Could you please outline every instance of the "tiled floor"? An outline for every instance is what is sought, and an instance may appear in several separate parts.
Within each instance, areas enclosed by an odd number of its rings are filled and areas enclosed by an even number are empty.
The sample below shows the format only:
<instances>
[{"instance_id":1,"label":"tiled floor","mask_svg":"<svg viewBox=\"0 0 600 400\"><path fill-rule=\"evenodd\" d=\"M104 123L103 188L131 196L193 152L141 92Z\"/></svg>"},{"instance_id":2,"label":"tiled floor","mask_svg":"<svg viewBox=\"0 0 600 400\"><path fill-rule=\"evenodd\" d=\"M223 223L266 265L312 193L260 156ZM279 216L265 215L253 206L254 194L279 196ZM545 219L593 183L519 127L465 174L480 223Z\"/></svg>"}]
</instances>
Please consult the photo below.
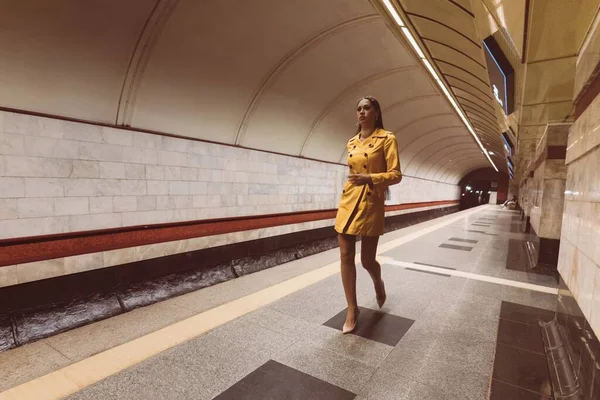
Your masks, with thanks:
<instances>
[{"instance_id":1,"label":"tiled floor","mask_svg":"<svg viewBox=\"0 0 600 400\"><path fill-rule=\"evenodd\" d=\"M323 398L334 400L351 400L355 398L354 394L345 390L280 363L270 360L215 398L215 400L236 400L241 398L251 400L294 399Z\"/></svg>"},{"instance_id":2,"label":"tiled floor","mask_svg":"<svg viewBox=\"0 0 600 400\"><path fill-rule=\"evenodd\" d=\"M378 311L362 307L359 307L361 311L358 320L359 322L353 334L364 338L391 346L396 346L413 324L414 320L409 319ZM346 318L346 308L323 325L336 329L341 330Z\"/></svg>"},{"instance_id":3,"label":"tiled floor","mask_svg":"<svg viewBox=\"0 0 600 400\"><path fill-rule=\"evenodd\" d=\"M382 259L408 263L413 267L384 262L382 267L388 298L382 310L378 309L372 282L366 272L358 265L357 296L361 310L356 331L348 335L341 334L346 305L339 274L329 276L179 345L172 347L71 395L71 399L374 399L428 400L543 399L551 394L546 358L537 321L554 317L556 295L518 286L532 283L546 288L553 285L546 277L506 268L509 240L519 237L509 231L512 218L517 214L485 206L475 213L399 245L386 248L380 255ZM262 288L280 282L272 278L290 267L283 266L262 272L258 281L250 275L247 282ZM487 276L490 282L455 275L458 271ZM213 294L207 298L194 297L196 302L208 301L220 293L217 286L209 289ZM194 303L191 297L179 299L178 303L203 308L202 303ZM487 228L481 232L470 228L483 219ZM410 234L434 225L430 224L406 231ZM380 243L391 243L394 233ZM508 285L498 278L509 279L515 285Z\"/></svg>"}]
</instances>

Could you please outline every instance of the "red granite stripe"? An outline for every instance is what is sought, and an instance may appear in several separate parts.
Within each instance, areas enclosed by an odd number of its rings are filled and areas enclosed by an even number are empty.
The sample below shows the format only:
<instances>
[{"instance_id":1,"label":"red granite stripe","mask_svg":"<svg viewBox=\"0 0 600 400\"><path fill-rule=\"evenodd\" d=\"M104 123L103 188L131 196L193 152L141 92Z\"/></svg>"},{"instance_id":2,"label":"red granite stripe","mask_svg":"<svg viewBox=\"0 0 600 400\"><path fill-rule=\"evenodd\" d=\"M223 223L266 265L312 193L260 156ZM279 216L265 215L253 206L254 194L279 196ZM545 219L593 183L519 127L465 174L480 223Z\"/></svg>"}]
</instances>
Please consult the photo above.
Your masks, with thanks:
<instances>
[{"instance_id":1,"label":"red granite stripe","mask_svg":"<svg viewBox=\"0 0 600 400\"><path fill-rule=\"evenodd\" d=\"M185 222L181 223L140 226L98 231L90 231L22 238L8 239L0 241L0 267L31 262L125 248L172 241L250 230L322 220L335 218L336 210L320 210L280 214ZM443 205L459 204L457 200L439 201L401 204L386 207L387 212Z\"/></svg>"}]
</instances>

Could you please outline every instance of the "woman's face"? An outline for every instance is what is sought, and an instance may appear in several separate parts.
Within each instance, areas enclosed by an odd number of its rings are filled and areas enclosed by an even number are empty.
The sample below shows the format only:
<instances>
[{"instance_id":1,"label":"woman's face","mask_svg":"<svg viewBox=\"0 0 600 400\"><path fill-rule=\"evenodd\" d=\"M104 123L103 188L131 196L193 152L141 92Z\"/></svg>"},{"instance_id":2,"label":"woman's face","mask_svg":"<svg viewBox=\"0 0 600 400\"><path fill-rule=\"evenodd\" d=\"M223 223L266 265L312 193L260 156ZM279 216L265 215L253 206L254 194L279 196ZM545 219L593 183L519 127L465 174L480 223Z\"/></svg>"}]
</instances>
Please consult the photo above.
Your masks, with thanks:
<instances>
[{"instance_id":1,"label":"woman's face","mask_svg":"<svg viewBox=\"0 0 600 400\"><path fill-rule=\"evenodd\" d=\"M364 127L374 127L377 116L378 118L377 112L375 108L371 102L367 99L362 99L357 106L357 118L359 123Z\"/></svg>"}]
</instances>

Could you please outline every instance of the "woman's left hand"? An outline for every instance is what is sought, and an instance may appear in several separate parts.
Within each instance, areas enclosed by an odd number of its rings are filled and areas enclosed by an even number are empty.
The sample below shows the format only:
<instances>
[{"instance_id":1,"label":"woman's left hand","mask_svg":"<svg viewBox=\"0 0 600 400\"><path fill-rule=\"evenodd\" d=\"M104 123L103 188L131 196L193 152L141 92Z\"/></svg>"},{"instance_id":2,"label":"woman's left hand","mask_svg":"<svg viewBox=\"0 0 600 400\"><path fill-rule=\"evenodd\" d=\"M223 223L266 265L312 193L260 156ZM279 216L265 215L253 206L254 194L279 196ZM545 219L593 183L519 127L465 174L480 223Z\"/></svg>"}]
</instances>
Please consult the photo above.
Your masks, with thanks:
<instances>
[{"instance_id":1,"label":"woman's left hand","mask_svg":"<svg viewBox=\"0 0 600 400\"><path fill-rule=\"evenodd\" d=\"M356 186L367 185L372 186L373 184L371 177L369 174L350 174L348 178L349 182Z\"/></svg>"}]
</instances>

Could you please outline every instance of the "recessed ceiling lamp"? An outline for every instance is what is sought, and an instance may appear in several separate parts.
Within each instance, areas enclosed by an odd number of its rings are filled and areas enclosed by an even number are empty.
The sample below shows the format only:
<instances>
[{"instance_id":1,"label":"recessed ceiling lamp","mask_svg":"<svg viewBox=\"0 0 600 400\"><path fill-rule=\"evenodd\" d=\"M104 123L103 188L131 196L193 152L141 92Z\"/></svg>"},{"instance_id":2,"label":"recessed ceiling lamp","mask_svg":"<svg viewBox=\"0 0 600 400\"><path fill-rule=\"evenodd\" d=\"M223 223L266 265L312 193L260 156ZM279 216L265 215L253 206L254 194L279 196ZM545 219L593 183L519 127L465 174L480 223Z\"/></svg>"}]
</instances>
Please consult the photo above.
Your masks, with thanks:
<instances>
[{"instance_id":1,"label":"recessed ceiling lamp","mask_svg":"<svg viewBox=\"0 0 600 400\"><path fill-rule=\"evenodd\" d=\"M449 101L454 108L456 112L478 144L482 151L496 171L498 171L498 169L492 160L489 155L493 153L487 151L460 107L458 105L444 83L440 78L421 48L410 31L406 26L401 16L392 4L390 0L382 0L387 9L398 26L400 27L403 34L438 85Z\"/></svg>"}]
</instances>

